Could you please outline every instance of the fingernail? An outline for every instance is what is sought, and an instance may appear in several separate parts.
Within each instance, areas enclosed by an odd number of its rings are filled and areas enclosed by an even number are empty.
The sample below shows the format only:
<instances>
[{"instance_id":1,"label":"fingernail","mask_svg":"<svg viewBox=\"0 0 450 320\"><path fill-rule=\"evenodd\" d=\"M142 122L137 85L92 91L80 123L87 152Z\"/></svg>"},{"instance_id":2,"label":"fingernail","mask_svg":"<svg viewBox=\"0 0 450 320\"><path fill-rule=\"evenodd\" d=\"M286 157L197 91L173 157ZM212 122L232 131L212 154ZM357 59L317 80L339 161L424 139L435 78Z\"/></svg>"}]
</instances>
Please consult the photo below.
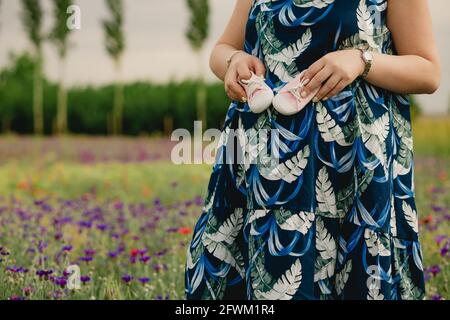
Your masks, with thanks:
<instances>
[{"instance_id":1,"label":"fingernail","mask_svg":"<svg viewBox=\"0 0 450 320\"><path fill-rule=\"evenodd\" d=\"M307 94L307 92L306 91L302 91L301 93L301 97L304 98L306 98Z\"/></svg>"},{"instance_id":2,"label":"fingernail","mask_svg":"<svg viewBox=\"0 0 450 320\"><path fill-rule=\"evenodd\" d=\"M311 100L315 103L317 103L319 101L317 97L315 97Z\"/></svg>"},{"instance_id":3,"label":"fingernail","mask_svg":"<svg viewBox=\"0 0 450 320\"><path fill-rule=\"evenodd\" d=\"M306 86L310 81L311 80L307 79L303 81L303 86Z\"/></svg>"},{"instance_id":4,"label":"fingernail","mask_svg":"<svg viewBox=\"0 0 450 320\"><path fill-rule=\"evenodd\" d=\"M323 101L327 101L328 99L328 97L324 97L323 100Z\"/></svg>"},{"instance_id":5,"label":"fingernail","mask_svg":"<svg viewBox=\"0 0 450 320\"><path fill-rule=\"evenodd\" d=\"M247 103L247 100L244 96L243 98L242 96L241 101L245 103L246 101Z\"/></svg>"}]
</instances>

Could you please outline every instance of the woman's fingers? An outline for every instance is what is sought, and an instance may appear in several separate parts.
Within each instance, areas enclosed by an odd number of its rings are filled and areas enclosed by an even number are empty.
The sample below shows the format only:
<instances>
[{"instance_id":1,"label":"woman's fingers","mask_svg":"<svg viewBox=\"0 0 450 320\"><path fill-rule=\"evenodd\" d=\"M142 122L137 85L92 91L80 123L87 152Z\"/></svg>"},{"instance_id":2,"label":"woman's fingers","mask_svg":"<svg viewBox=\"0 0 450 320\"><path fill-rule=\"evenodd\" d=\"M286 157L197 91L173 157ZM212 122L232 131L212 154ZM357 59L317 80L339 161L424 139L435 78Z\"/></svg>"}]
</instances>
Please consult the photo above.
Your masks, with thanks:
<instances>
[{"instance_id":1,"label":"woman's fingers","mask_svg":"<svg viewBox=\"0 0 450 320\"><path fill-rule=\"evenodd\" d=\"M332 93L335 88L341 80L341 77L340 77L336 75L332 75L321 87L319 91L316 95L315 98L318 100L322 100L322 99L326 100L331 97L334 96Z\"/></svg>"},{"instance_id":2,"label":"woman's fingers","mask_svg":"<svg viewBox=\"0 0 450 320\"><path fill-rule=\"evenodd\" d=\"M303 97L307 97L310 93L314 92L319 88L320 88L325 81L332 75L332 71L331 68L325 67L324 68L314 75L312 79L310 79L311 78L305 76L303 80L309 79L309 80L308 84L301 90L301 96Z\"/></svg>"},{"instance_id":3,"label":"woman's fingers","mask_svg":"<svg viewBox=\"0 0 450 320\"><path fill-rule=\"evenodd\" d=\"M320 59L314 63L306 70L304 76L303 74L303 79L305 80L309 80L308 82L312 80L316 75L318 73L324 68L326 64L325 65L324 59Z\"/></svg>"},{"instance_id":4,"label":"woman's fingers","mask_svg":"<svg viewBox=\"0 0 450 320\"><path fill-rule=\"evenodd\" d=\"M343 80L342 79L328 95L328 98L334 97L335 96L341 92L343 91L343 90L349 83Z\"/></svg>"},{"instance_id":5,"label":"woman's fingers","mask_svg":"<svg viewBox=\"0 0 450 320\"><path fill-rule=\"evenodd\" d=\"M226 90L229 97L233 100L235 100L243 102L247 99L245 90L242 87L236 80L234 81L230 81L227 85Z\"/></svg>"},{"instance_id":6,"label":"woman's fingers","mask_svg":"<svg viewBox=\"0 0 450 320\"><path fill-rule=\"evenodd\" d=\"M254 72L257 76L261 76L264 77L266 72L266 69L264 65L260 59L256 58L255 57L252 61L252 65Z\"/></svg>"},{"instance_id":7,"label":"woman's fingers","mask_svg":"<svg viewBox=\"0 0 450 320\"><path fill-rule=\"evenodd\" d=\"M243 79L247 80L251 78L251 72L249 66L245 65L246 64L242 64L237 66L237 80L243 80Z\"/></svg>"},{"instance_id":8,"label":"woman's fingers","mask_svg":"<svg viewBox=\"0 0 450 320\"><path fill-rule=\"evenodd\" d=\"M240 80L247 80L251 78L252 72L260 76L264 77L266 70L265 66L261 60L255 57L250 57L250 58L236 64L229 69L225 77L225 89L227 94L230 99L245 102L247 101L247 96L244 87L241 85Z\"/></svg>"},{"instance_id":9,"label":"woman's fingers","mask_svg":"<svg viewBox=\"0 0 450 320\"><path fill-rule=\"evenodd\" d=\"M225 80L225 90L229 98L233 100L240 101L246 101L246 93L243 87L238 82L241 76L238 74L237 70L231 71L233 70L229 70Z\"/></svg>"}]
</instances>

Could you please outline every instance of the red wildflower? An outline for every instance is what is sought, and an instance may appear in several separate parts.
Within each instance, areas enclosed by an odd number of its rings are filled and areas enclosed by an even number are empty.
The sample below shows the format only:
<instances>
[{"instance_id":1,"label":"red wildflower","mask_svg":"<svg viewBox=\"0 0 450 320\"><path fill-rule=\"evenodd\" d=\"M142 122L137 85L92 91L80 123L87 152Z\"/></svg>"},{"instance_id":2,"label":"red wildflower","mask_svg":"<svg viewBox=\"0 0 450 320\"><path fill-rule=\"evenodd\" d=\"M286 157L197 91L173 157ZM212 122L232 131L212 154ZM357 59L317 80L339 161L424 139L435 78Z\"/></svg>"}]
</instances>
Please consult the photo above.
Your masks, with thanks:
<instances>
[{"instance_id":1,"label":"red wildflower","mask_svg":"<svg viewBox=\"0 0 450 320\"><path fill-rule=\"evenodd\" d=\"M139 254L140 250L138 249L131 249L130 251L130 255L133 257L135 257Z\"/></svg>"},{"instance_id":2,"label":"red wildflower","mask_svg":"<svg viewBox=\"0 0 450 320\"><path fill-rule=\"evenodd\" d=\"M431 223L433 219L433 217L430 213L429 215L425 217L420 220L420 224L425 225L427 225Z\"/></svg>"},{"instance_id":3,"label":"red wildflower","mask_svg":"<svg viewBox=\"0 0 450 320\"><path fill-rule=\"evenodd\" d=\"M181 227L178 229L178 233L183 235L187 235L191 234L192 231L191 228L187 227Z\"/></svg>"}]
</instances>

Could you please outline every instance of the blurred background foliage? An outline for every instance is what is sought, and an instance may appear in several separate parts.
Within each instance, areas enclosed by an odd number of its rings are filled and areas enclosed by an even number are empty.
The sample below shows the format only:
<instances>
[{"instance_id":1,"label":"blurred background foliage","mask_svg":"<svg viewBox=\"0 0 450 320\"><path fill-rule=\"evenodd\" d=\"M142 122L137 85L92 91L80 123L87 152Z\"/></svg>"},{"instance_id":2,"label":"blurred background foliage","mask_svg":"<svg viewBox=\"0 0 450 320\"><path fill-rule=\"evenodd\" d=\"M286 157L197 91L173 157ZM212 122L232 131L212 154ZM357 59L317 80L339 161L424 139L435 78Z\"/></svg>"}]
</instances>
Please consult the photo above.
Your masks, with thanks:
<instances>
[{"instance_id":1,"label":"blurred background foliage","mask_svg":"<svg viewBox=\"0 0 450 320\"><path fill-rule=\"evenodd\" d=\"M123 111L123 134L127 135L156 134L170 133L172 128L185 128L189 130L193 129L194 122L197 118L196 107L198 96L196 92L199 80L187 79L179 82L171 81L165 84L155 84L148 82L138 82L124 84L124 98L126 105ZM27 53L17 54L11 54L9 65L0 72L0 105L1 133L33 134L33 121L32 98L34 59ZM75 134L104 135L112 132L111 115L113 111L114 85L104 86L85 86L68 88L68 131ZM206 84L208 109L207 116L207 122L211 128L220 128L227 111L230 102L223 89L223 85L219 83ZM56 124L57 116L57 84L44 79L44 134L52 134L57 132Z\"/></svg>"}]
</instances>

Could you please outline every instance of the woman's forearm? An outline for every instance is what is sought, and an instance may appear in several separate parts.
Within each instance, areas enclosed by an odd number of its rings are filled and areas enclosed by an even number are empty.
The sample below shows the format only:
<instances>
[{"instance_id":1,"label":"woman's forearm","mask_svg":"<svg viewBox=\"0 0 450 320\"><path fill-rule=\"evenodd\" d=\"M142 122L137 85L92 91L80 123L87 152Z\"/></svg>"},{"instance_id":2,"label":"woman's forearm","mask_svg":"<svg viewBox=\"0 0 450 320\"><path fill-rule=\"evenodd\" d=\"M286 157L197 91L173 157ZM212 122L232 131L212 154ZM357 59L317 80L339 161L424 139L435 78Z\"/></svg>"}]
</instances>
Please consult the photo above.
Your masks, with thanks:
<instances>
[{"instance_id":1,"label":"woman's forearm","mask_svg":"<svg viewBox=\"0 0 450 320\"><path fill-rule=\"evenodd\" d=\"M225 77L227 70L227 60L234 51L239 50L228 44L217 44L213 49L211 53L210 58L209 64L212 71L219 79L223 81Z\"/></svg>"},{"instance_id":2,"label":"woman's forearm","mask_svg":"<svg viewBox=\"0 0 450 320\"><path fill-rule=\"evenodd\" d=\"M252 0L238 0L236 3L231 17L224 32L216 44L210 55L210 67L212 71L219 79L224 80L227 69L227 60L234 51L239 50L243 50L245 38L245 30L249 12L253 2Z\"/></svg>"},{"instance_id":3,"label":"woman's forearm","mask_svg":"<svg viewBox=\"0 0 450 320\"><path fill-rule=\"evenodd\" d=\"M432 93L436 91L439 86L440 80L440 69L436 64L422 57L415 55L408 55L400 56L377 53L375 53L372 67L366 79L370 83L377 86L397 93L406 94L415 94Z\"/></svg>"}]
</instances>

